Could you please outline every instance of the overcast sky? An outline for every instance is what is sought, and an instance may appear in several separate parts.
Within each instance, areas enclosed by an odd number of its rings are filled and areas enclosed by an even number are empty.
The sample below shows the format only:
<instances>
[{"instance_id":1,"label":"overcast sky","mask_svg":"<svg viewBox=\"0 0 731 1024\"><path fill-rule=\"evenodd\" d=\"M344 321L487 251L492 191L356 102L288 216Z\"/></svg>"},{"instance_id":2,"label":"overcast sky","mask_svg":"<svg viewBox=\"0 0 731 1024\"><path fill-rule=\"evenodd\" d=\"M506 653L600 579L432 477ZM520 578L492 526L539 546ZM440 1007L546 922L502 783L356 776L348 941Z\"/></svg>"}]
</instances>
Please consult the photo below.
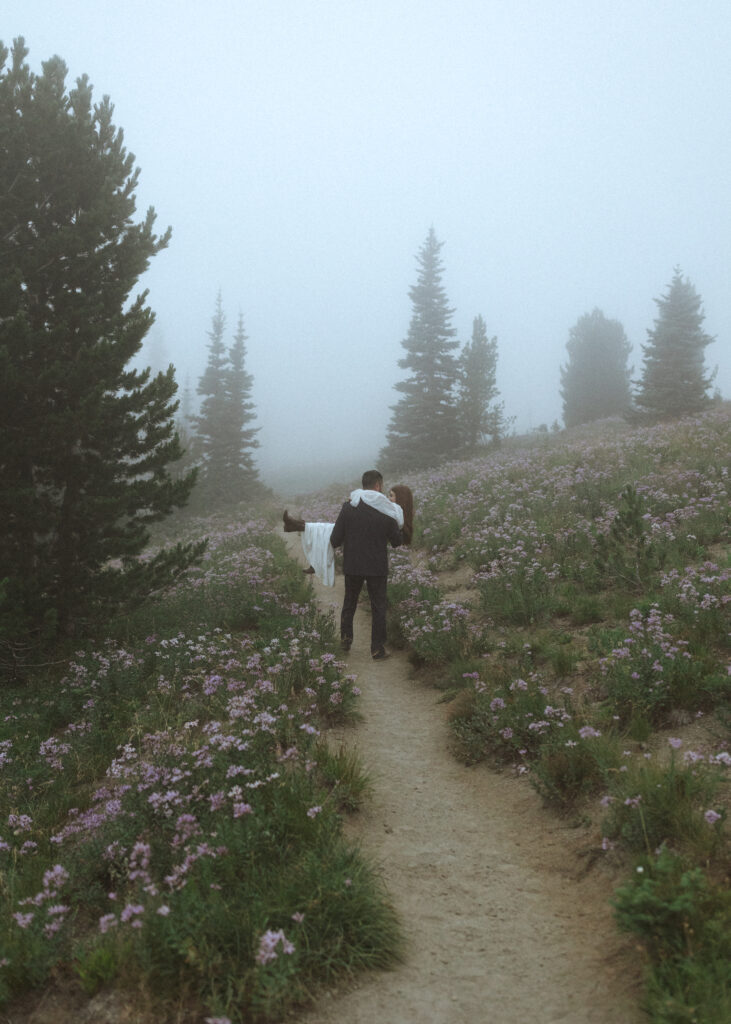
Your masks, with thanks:
<instances>
[{"instance_id":1,"label":"overcast sky","mask_svg":"<svg viewBox=\"0 0 731 1024\"><path fill-rule=\"evenodd\" d=\"M416 255L432 225L443 245L444 283L460 340L467 341L478 313L498 340L498 382L507 412L521 431L561 418L559 374L569 330L580 316L596 307L625 326L637 375L644 341L677 264L703 297L706 330L718 339L705 352L724 397L731 397L731 8L728 0L343 0L119 0L10 0L3 5L2 40L25 36L32 68L56 53L69 65L69 84L87 72L97 99L107 93L141 172L137 212L155 206L159 230L174 229L170 248L156 256L144 281L168 359L195 385L205 365L207 336L219 288L232 335L240 311L244 317L260 434L259 464L266 482L280 483L282 470L314 468L317 478L349 479L374 462L385 438L411 307L407 291L417 278Z\"/></svg>"}]
</instances>

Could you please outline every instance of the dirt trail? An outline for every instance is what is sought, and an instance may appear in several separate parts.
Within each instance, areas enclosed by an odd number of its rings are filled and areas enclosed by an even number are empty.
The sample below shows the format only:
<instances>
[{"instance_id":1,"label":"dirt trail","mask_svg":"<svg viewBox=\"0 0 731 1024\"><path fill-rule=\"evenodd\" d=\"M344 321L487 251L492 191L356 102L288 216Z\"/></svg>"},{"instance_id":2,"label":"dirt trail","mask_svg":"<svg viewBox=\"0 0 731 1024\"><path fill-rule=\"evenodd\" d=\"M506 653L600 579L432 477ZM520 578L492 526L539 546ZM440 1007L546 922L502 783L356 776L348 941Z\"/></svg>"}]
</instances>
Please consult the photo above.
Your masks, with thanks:
<instances>
[{"instance_id":1,"label":"dirt trail","mask_svg":"<svg viewBox=\"0 0 731 1024\"><path fill-rule=\"evenodd\" d=\"M370 620L362 600L355 618L355 640L348 658L349 669L359 676L363 722L343 736L357 749L373 779L373 795L366 808L348 824L348 832L380 866L407 935L406 960L392 971L368 975L353 985L325 995L315 1009L295 1015L300 1024L592 1024L640 1024L638 958L627 941L617 934L607 900L615 882L599 867L581 877L586 862L577 854L583 837L541 806L541 801L524 780L458 764L449 752L445 711L434 690L420 683L403 654L397 653L381 664L372 662L369 652ZM314 582L321 605L340 611L342 576L333 590ZM302 561L298 538L289 536L290 550Z\"/></svg>"}]
</instances>

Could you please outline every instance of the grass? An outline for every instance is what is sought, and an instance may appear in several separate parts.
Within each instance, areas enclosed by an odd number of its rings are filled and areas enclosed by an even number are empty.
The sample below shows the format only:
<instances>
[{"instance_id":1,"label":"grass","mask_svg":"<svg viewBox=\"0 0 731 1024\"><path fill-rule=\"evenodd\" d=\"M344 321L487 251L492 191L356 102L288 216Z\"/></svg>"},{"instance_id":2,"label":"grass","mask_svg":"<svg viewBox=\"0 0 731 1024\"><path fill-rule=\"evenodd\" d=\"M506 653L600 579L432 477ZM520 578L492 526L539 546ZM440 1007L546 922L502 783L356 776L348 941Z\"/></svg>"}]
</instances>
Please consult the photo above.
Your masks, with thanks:
<instances>
[{"instance_id":1,"label":"grass","mask_svg":"<svg viewBox=\"0 0 731 1024\"><path fill-rule=\"evenodd\" d=\"M5 784L0 795L0 860L0 1001L11 1009L14 1000L65 976L87 995L107 986L142 994L158 1016L181 1004L188 1013L224 1016L233 1021L275 1019L322 984L365 968L388 966L401 954L400 926L376 870L342 836L342 814L359 806L368 793L368 780L354 755L327 747L321 731L329 725L356 719L358 690L334 652L336 634L333 619L317 611L300 572L264 523L251 523L215 535L206 564L171 591L110 625L106 636L79 646L61 671L44 673L20 689L4 691L0 749Z\"/></svg>"},{"instance_id":2,"label":"grass","mask_svg":"<svg viewBox=\"0 0 731 1024\"><path fill-rule=\"evenodd\" d=\"M657 854L636 865L632 878L617 890L613 902L619 926L642 940L648 955L645 1008L651 1020L660 1024L679 1024L683 1022L703 1022L707 1024L724 1024L731 1016L731 894L726 887L713 883L702 868L690 866L683 858L663 847Z\"/></svg>"},{"instance_id":3,"label":"grass","mask_svg":"<svg viewBox=\"0 0 731 1024\"><path fill-rule=\"evenodd\" d=\"M276 1019L322 984L362 969L393 964L402 951L398 922L377 873L343 838L341 818L367 798L368 780L354 755L323 742L326 726L355 720L358 693L337 658L335 622L315 609L302 574L264 522L218 522L204 528L214 536L205 563L176 588L109 624L103 636L78 641L63 667L41 670L21 689L2 691L0 827L0 998L6 1005L62 976L88 994L108 986L141 993L161 1013L174 1006L235 1021ZM457 756L521 773L560 814L589 816L605 850L624 864L628 879L615 896L618 923L643 941L649 959L646 1004L651 1021L716 1024L729 1019L727 845L729 742L729 500L724 468L731 460L728 407L676 425L543 439L532 447L513 442L498 452L410 479L418 504L417 539L432 566L471 565L478 606L447 600L436 574L395 553L389 591L391 636L444 689ZM688 744L675 722L714 721L707 749Z\"/></svg>"},{"instance_id":4,"label":"grass","mask_svg":"<svg viewBox=\"0 0 731 1024\"><path fill-rule=\"evenodd\" d=\"M657 757L631 756L626 758L623 771L616 771L608 782L608 810L602 830L610 839L617 839L631 852L649 854L666 844L692 858L694 862L707 864L723 855L727 772L724 762L688 750L681 758L673 751L669 761Z\"/></svg>"},{"instance_id":5,"label":"grass","mask_svg":"<svg viewBox=\"0 0 731 1024\"><path fill-rule=\"evenodd\" d=\"M728 873L727 816L731 734L729 582L731 522L727 468L731 460L731 420L728 402L695 419L606 433L579 430L533 443L515 441L498 452L409 479L417 500L420 536L433 566L470 564L480 603L456 629L411 630L400 600L393 603L395 627L412 650L414 665L433 667L449 711L455 754L470 764L480 760L523 774L555 810L589 815L603 836L602 850L622 858L631 872L639 856L651 861L665 848L683 861L663 874L661 907L680 901L696 870L716 879ZM709 880L711 896L698 899L692 922L708 939L689 947L685 918L669 915L664 943L678 946L672 956L654 951L646 994L652 1021L694 1021L712 1024L729 1019L728 974L710 937L728 925L728 904ZM434 627L443 598L436 575L419 594L419 623ZM704 748L662 749L668 738L680 745L683 723L713 722ZM626 912L622 924L647 937ZM398 587L409 571L399 566Z\"/></svg>"}]
</instances>

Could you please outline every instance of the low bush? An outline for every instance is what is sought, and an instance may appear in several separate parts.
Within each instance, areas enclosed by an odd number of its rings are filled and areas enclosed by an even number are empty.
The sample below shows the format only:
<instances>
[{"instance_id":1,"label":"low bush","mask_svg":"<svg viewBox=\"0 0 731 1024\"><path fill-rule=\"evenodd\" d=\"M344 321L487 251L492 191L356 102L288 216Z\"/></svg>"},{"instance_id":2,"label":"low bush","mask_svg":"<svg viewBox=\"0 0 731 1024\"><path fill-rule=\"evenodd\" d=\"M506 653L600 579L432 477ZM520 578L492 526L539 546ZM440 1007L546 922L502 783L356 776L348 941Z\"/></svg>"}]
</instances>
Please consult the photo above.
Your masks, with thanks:
<instances>
[{"instance_id":1,"label":"low bush","mask_svg":"<svg viewBox=\"0 0 731 1024\"><path fill-rule=\"evenodd\" d=\"M731 1018L731 893L727 888L711 883L702 868L689 866L683 858L664 847L637 865L631 880L616 891L613 901L618 926L642 939L649 957L645 1006L655 1024L679 1024L684 1021L702 1024L723 1024Z\"/></svg>"}]
</instances>

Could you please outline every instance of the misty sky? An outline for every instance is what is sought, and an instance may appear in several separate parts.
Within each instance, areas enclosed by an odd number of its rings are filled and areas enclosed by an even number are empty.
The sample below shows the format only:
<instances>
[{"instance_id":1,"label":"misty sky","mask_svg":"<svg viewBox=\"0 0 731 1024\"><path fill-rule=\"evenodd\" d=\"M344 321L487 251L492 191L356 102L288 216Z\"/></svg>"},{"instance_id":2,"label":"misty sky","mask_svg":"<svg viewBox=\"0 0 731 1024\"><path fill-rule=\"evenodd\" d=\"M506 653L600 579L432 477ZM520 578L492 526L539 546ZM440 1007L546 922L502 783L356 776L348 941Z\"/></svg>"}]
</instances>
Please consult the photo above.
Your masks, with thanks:
<instances>
[{"instance_id":1,"label":"misty sky","mask_svg":"<svg viewBox=\"0 0 731 1024\"><path fill-rule=\"evenodd\" d=\"M97 99L108 93L141 171L137 213L154 204L159 229L174 228L170 248L156 256L143 282L157 317L156 342L194 386L205 365L207 333L220 288L231 336L240 310L244 317L262 448L257 457L265 481L278 484L283 470L312 467L318 478L351 479L374 461L384 441L412 308L407 292L416 279L415 257L431 226L443 243L444 282L460 340L468 340L475 314L499 340L498 386L519 431L560 419L559 370L571 325L596 306L625 327L638 376L644 341L677 264L703 298L706 330L718 339L705 352L724 397L731 398L731 6L727 0L323 0L144 0L12 0L4 5L0 36L6 45L23 34L34 70L55 53L69 65L69 84L87 72Z\"/></svg>"}]
</instances>

